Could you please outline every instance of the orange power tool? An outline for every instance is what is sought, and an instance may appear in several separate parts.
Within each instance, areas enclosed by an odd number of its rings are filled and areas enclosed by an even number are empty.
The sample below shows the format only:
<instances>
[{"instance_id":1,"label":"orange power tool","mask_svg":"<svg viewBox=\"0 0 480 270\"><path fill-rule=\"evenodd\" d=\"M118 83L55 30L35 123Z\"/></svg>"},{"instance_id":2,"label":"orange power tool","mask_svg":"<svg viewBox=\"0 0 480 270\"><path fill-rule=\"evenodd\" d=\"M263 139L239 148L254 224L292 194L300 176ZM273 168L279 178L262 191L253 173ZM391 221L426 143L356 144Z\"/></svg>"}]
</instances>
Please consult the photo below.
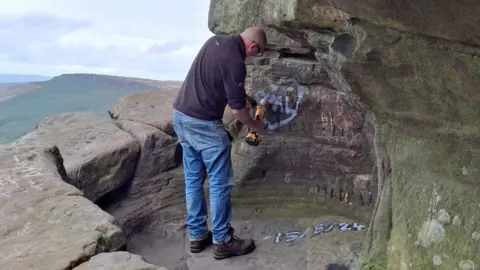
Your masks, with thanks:
<instances>
[{"instance_id":1,"label":"orange power tool","mask_svg":"<svg viewBox=\"0 0 480 270\"><path fill-rule=\"evenodd\" d=\"M257 104L256 108L255 119L258 120L262 120L264 116L267 109L267 105L268 103L266 99L262 99L259 104ZM250 145L254 146L258 146L259 144L258 132L254 132L249 129L249 131L245 139L246 142Z\"/></svg>"}]
</instances>

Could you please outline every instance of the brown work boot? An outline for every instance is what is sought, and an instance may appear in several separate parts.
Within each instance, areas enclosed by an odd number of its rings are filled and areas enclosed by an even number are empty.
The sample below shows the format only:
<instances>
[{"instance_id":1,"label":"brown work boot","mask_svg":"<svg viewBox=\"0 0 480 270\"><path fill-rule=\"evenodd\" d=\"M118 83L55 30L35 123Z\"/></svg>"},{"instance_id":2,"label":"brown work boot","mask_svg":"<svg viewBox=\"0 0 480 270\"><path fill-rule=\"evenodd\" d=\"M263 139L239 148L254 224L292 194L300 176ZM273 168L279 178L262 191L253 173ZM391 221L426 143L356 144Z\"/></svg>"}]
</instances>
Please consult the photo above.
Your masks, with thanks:
<instances>
[{"instance_id":1,"label":"brown work boot","mask_svg":"<svg viewBox=\"0 0 480 270\"><path fill-rule=\"evenodd\" d=\"M212 232L210 231L209 230L207 236L203 239L190 241L190 249L191 253L198 253L202 251L212 244Z\"/></svg>"},{"instance_id":2,"label":"brown work boot","mask_svg":"<svg viewBox=\"0 0 480 270\"><path fill-rule=\"evenodd\" d=\"M256 248L255 244L253 240L249 238L245 239L241 239L237 237L233 234L234 230L232 227L230 230L231 237L230 241L218 244L214 244L213 253L213 257L218 260L225 259L234 256L238 256L245 255L252 252Z\"/></svg>"}]
</instances>

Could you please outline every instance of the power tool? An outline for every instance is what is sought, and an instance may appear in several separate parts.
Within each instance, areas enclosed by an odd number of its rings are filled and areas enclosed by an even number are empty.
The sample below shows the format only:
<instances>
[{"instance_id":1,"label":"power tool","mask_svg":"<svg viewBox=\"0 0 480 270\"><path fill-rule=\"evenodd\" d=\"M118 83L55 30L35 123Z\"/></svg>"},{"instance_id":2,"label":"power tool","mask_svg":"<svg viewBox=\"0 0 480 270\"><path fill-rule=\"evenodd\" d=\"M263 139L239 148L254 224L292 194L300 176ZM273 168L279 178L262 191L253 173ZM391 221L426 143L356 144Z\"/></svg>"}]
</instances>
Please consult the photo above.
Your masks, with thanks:
<instances>
[{"instance_id":1,"label":"power tool","mask_svg":"<svg viewBox=\"0 0 480 270\"><path fill-rule=\"evenodd\" d=\"M259 104L257 104L256 108L255 119L258 120L262 120L264 116L267 109L267 105L268 103L266 99L262 99ZM252 132L250 128L245 140L249 145L255 146L259 146L259 142L258 133L253 131Z\"/></svg>"}]
</instances>

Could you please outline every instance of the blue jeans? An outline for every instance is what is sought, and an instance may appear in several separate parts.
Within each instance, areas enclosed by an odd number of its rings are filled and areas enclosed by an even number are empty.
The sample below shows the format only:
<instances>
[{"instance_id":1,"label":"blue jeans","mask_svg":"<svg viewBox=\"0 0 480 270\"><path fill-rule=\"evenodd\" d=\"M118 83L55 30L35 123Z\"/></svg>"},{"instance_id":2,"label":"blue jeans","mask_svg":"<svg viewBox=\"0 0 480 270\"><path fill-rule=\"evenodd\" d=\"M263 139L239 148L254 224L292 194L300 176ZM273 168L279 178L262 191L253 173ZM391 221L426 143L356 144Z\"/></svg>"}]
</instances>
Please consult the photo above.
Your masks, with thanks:
<instances>
[{"instance_id":1,"label":"blue jeans","mask_svg":"<svg viewBox=\"0 0 480 270\"><path fill-rule=\"evenodd\" d=\"M233 169L231 163L231 143L230 138L221 121L207 121L191 117L173 109L173 126L183 150L183 161L185 180L185 192L187 216L186 222L188 227L189 235L190 240L195 240L202 239L207 236L208 232L207 222L207 209L203 187L205 179L205 167L209 179L210 207L213 238L213 243L220 243L229 240L231 236L228 234L232 215L230 196L231 191L234 181Z\"/></svg>"}]
</instances>

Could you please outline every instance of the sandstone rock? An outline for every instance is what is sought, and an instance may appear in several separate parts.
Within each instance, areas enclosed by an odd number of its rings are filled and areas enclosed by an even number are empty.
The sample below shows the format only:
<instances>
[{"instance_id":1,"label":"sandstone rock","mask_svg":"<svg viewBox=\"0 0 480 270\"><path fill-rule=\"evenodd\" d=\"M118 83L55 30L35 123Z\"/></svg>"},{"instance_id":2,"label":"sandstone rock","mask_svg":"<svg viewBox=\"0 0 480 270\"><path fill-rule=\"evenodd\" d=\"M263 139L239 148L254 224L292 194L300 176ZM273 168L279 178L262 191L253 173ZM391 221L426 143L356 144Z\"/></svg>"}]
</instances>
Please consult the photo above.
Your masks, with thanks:
<instances>
[{"instance_id":1,"label":"sandstone rock","mask_svg":"<svg viewBox=\"0 0 480 270\"><path fill-rule=\"evenodd\" d=\"M324 67L317 62L286 58L272 60L269 68L251 75L247 90L257 101L267 98L269 105L264 121L265 131L260 134L261 145L257 147L248 146L243 139L246 134L246 129L236 133L236 139L232 151L232 160L237 181L243 184L250 182L254 179L263 179L263 183L318 186L328 197L350 202L352 197L355 204L370 206L374 198L376 183L371 181L362 188L355 188L354 179L357 175L371 174L373 172L374 156L372 149L372 140L373 128L368 118L366 109L354 95L345 90L345 83L328 67Z\"/></svg>"},{"instance_id":2,"label":"sandstone rock","mask_svg":"<svg viewBox=\"0 0 480 270\"><path fill-rule=\"evenodd\" d=\"M159 91L141 92L124 97L115 102L109 109L109 113L112 118L119 120L128 120L143 123L157 128L169 135L173 135L173 127L171 122L172 118L172 104L178 92L178 88L174 87L170 87Z\"/></svg>"},{"instance_id":3,"label":"sandstone rock","mask_svg":"<svg viewBox=\"0 0 480 270\"><path fill-rule=\"evenodd\" d=\"M334 216L321 217L325 221L313 221L321 218L311 219L306 218L265 220L266 219L233 221L232 225L235 229L235 233L241 237L252 237L257 245L254 252L228 260L217 261L211 256L212 249L208 248L204 252L193 254L187 250L186 261L190 270L201 270L205 269L220 270L244 269L249 270L263 269L272 270L308 269L323 270L339 270L354 269L355 262L358 258L358 253L361 248L362 236L365 232L359 231L342 232L335 226L329 226L331 221L326 219L339 218ZM314 236L315 227L326 230L329 228L328 233L322 232ZM184 246L188 249L188 239L186 237ZM344 224L352 224L350 220Z\"/></svg>"},{"instance_id":4,"label":"sandstone rock","mask_svg":"<svg viewBox=\"0 0 480 270\"><path fill-rule=\"evenodd\" d=\"M128 253L129 252L113 252L111 253L101 253L91 258L89 261L82 264L73 269L76 270L167 270L166 268L153 265L145 262L145 261L141 256Z\"/></svg>"},{"instance_id":5,"label":"sandstone rock","mask_svg":"<svg viewBox=\"0 0 480 270\"><path fill-rule=\"evenodd\" d=\"M158 176L163 172L178 166L181 161L181 148L176 139L166 134L162 131L152 126L137 122L126 120L118 120L117 123L121 129L128 132L139 141L141 148L141 153L136 166L135 173L130 185L129 191L129 195L133 197L144 195L146 191L153 193L159 190L166 182L160 180Z\"/></svg>"},{"instance_id":6,"label":"sandstone rock","mask_svg":"<svg viewBox=\"0 0 480 270\"><path fill-rule=\"evenodd\" d=\"M251 77L245 82L251 93L268 88L277 95L288 96L287 91L278 91L270 85L279 86L278 80L292 78L307 89L305 96L309 102L301 103L293 121L305 115L310 115L310 119L325 119L324 114L341 116L326 123L337 123L314 132L299 132L312 137L309 146L297 144L295 140L278 140L275 148L260 147L246 151L244 146L236 146L253 159L239 164L249 170L266 175L274 168L261 166L273 157L282 156L282 149L296 144L297 153L311 149L316 153L333 143L317 140L327 134L338 124L340 130L362 134L359 147L352 152L350 168L340 161L336 167L314 164L316 158L290 158L302 162L302 173L306 167L303 163L314 165L307 172L312 173L323 167L328 175L333 171L353 173L362 195L371 191L375 205L360 269L374 266L384 269L434 268L434 257L442 254L440 267L447 269L468 268L479 264L476 243L470 238L480 219L476 202L480 189L478 182L480 170L472 171L480 166L480 110L480 96L478 90L480 74L480 31L475 31L480 24L479 3L415 1L392 2L370 1L315 1L305 0L295 1L211 0L209 26L214 33L237 33L251 25L264 25L294 40L291 52L282 54L283 42L273 36L269 49L277 50L281 55L261 62L266 65L251 65L247 69ZM447 221L445 213L455 214L454 230ZM314 47L314 60L310 53L295 51L298 47L305 48ZM310 112L304 108L316 103L314 96L323 105ZM281 162L276 168L286 176L300 173L296 170L289 174L281 169L285 163ZM357 175L372 175L371 180L361 182ZM270 134L261 134L265 145L269 145ZM321 93L338 93L334 100ZM430 10L427 15L418 10ZM329 91L318 91L322 86ZM332 137L341 139L341 133ZM318 155L329 156L328 151ZM369 157L360 162L360 156ZM368 182L373 183L369 191Z\"/></svg>"},{"instance_id":7,"label":"sandstone rock","mask_svg":"<svg viewBox=\"0 0 480 270\"><path fill-rule=\"evenodd\" d=\"M320 140L290 137L272 136L262 134L262 145L254 148L239 140L233 145L232 158L236 181L243 185L247 184L256 185L260 178L263 184L278 185L284 184L316 186L331 198L344 199L346 192L351 196L355 196L357 205L370 205L372 201L370 196L365 195L372 191L372 187L368 186L363 189L355 189L354 180L357 171L362 171L372 170L369 166L369 153L364 153L358 148L331 144L326 140Z\"/></svg>"},{"instance_id":8,"label":"sandstone rock","mask_svg":"<svg viewBox=\"0 0 480 270\"><path fill-rule=\"evenodd\" d=\"M417 35L411 33L407 34L379 28L367 23L355 25L355 30L364 36L364 42L357 47L357 54L342 67L351 86L370 106L377 116L379 139L378 148L383 148L389 164L379 164L379 168L384 167L384 175L379 175L379 181L385 182L384 189L390 189L377 199L382 203L376 215L381 216L371 227L374 233L365 249L367 253L365 260L394 269L394 264L386 261L398 261L401 256L411 258L419 264L436 255L430 247L434 244L436 251L453 248L460 251L450 254L450 258L475 257L473 245L465 245L472 228L449 232L447 228L442 236L442 226L433 226L438 218L443 221L445 215L438 216L438 203L445 212L471 217L474 222L480 222L480 216L474 213L469 201L476 198L479 190L475 183L479 176L472 176L470 170L465 175L461 169L479 166L478 152L480 148L478 132L480 126L478 106L480 99L476 91L480 72L478 60L467 55L474 49L464 45ZM414 242L400 245L395 254L390 256L384 253L388 242L398 246L404 234L421 235L420 242L429 247L422 256L415 251ZM459 261L442 258L442 268L455 268ZM390 223L392 229L381 233ZM436 198L441 198L439 203Z\"/></svg>"},{"instance_id":9,"label":"sandstone rock","mask_svg":"<svg viewBox=\"0 0 480 270\"><path fill-rule=\"evenodd\" d=\"M63 160L58 148L45 145L45 148L25 146L0 146L0 213L0 264L2 269L9 270L25 270L29 269L50 270L70 269L99 252L120 250L125 243L125 239L120 229L116 225L113 217L82 196L82 192L73 186L64 182L67 177L65 169L62 164Z\"/></svg>"},{"instance_id":10,"label":"sandstone rock","mask_svg":"<svg viewBox=\"0 0 480 270\"><path fill-rule=\"evenodd\" d=\"M216 33L227 33L238 32L251 25L262 24L300 29L310 28L316 31L340 31L352 17L372 22L379 25L408 32L413 32L459 42L480 45L479 17L477 12L480 8L480 3L474 2L458 3L446 0L436 3L426 0L417 1L385 2L378 0L365 1L343 0L321 1L304 0L294 1L250 0L246 1L228 0L212 0L209 13L209 29ZM418 11L429 10L428 14ZM455 20L455 24L449 23Z\"/></svg>"},{"instance_id":11,"label":"sandstone rock","mask_svg":"<svg viewBox=\"0 0 480 270\"><path fill-rule=\"evenodd\" d=\"M179 223L183 224L185 215L184 185L183 170L182 166L165 172L160 173L156 176L138 184L135 192L131 192L128 188L115 191L108 195L99 202L103 209L112 215L120 225L127 238L129 238L134 234L150 230L161 230L165 229L165 224L174 223Z\"/></svg>"},{"instance_id":12,"label":"sandstone rock","mask_svg":"<svg viewBox=\"0 0 480 270\"><path fill-rule=\"evenodd\" d=\"M37 126L35 130L16 141L13 145L29 145L42 146L48 144L58 145L64 159L64 163L68 176L67 182L82 190L88 199L95 201L114 189L118 188L132 178L140 150L139 143L131 135L117 127L114 122L98 114L90 113L66 113L48 117Z\"/></svg>"},{"instance_id":13,"label":"sandstone rock","mask_svg":"<svg viewBox=\"0 0 480 270\"><path fill-rule=\"evenodd\" d=\"M326 4L321 1L311 1L307 0L299 1L282 1L282 2L267 0L257 1L253 0L249 1L221 0L212 0L209 13L209 29L215 33L229 33L242 31L248 26L261 24L270 25L276 25L307 26L315 29L333 31L342 28L350 15L331 5Z\"/></svg>"}]
</instances>

